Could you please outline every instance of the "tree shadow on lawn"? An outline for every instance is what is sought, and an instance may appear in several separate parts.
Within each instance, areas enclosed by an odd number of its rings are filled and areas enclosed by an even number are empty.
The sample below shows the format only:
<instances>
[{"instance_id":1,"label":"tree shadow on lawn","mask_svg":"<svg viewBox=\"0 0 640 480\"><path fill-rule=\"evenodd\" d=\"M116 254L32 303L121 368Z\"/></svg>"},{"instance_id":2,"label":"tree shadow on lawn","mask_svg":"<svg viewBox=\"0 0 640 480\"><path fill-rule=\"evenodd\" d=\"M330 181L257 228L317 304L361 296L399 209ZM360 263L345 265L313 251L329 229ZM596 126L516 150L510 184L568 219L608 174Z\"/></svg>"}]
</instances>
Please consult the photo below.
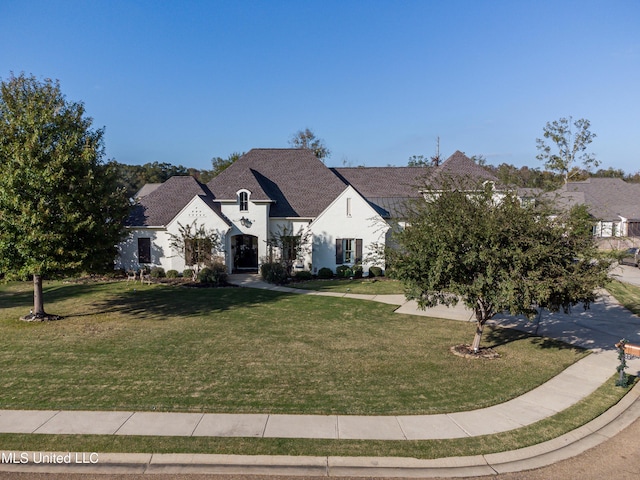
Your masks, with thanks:
<instances>
[{"instance_id":1,"label":"tree shadow on lawn","mask_svg":"<svg viewBox=\"0 0 640 480\"><path fill-rule=\"evenodd\" d=\"M287 294L279 292L246 288L188 288L180 286L150 285L128 285L115 282L111 283L62 284L44 285L43 290L45 310L55 314L63 314L64 318L85 317L113 313L123 314L138 318L163 320L168 317L205 315L237 308L255 306L281 298ZM12 291L3 289L0 293L0 300L4 308L24 308L27 313L33 305L33 290ZM77 303L70 312L69 306L65 307L66 312L59 312L57 303L75 299Z\"/></svg>"},{"instance_id":2,"label":"tree shadow on lawn","mask_svg":"<svg viewBox=\"0 0 640 480\"><path fill-rule=\"evenodd\" d=\"M47 305L87 295L95 294L104 289L106 284L102 283L72 284L64 284L57 282L52 285L45 281L43 287L43 297L45 304L45 311ZM27 309L32 308L34 296L33 287L25 290L15 291L4 289L0 291L0 297L3 307L10 308L16 308L23 307ZM27 283L32 287L32 282L24 282L25 288Z\"/></svg>"},{"instance_id":3,"label":"tree shadow on lawn","mask_svg":"<svg viewBox=\"0 0 640 480\"><path fill-rule=\"evenodd\" d=\"M538 336L531 333L511 328L507 328L496 326L489 326L490 330L485 336L485 342L490 342L490 347L493 348L517 341L522 340L531 339L532 343L542 349L551 349L562 350L571 349L579 351L583 348L550 338Z\"/></svg>"},{"instance_id":4,"label":"tree shadow on lawn","mask_svg":"<svg viewBox=\"0 0 640 480\"><path fill-rule=\"evenodd\" d=\"M144 286L117 293L93 305L103 314L114 313L130 316L134 319L149 319L164 320L171 317L186 317L207 315L239 308L257 306L264 303L274 301L288 294L284 293L246 288L188 288L176 286ZM83 316L71 314L67 317Z\"/></svg>"}]
</instances>

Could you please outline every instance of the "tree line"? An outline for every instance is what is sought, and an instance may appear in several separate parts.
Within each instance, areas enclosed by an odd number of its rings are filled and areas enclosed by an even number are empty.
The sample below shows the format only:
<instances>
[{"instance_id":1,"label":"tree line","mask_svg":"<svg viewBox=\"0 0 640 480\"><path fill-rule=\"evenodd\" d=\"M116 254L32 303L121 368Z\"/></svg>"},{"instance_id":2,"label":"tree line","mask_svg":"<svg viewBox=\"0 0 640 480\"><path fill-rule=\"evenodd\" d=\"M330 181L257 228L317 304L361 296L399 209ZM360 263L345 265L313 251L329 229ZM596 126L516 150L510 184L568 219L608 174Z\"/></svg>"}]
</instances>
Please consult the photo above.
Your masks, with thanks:
<instances>
[{"instance_id":1,"label":"tree line","mask_svg":"<svg viewBox=\"0 0 640 480\"><path fill-rule=\"evenodd\" d=\"M590 120L568 117L548 122L543 129L543 138L535 139L539 154L535 157L544 164L545 169L533 168L527 166L517 167L511 164L503 163L496 166L488 164L484 155L475 155L470 158L499 179L501 183L515 187L534 188L545 190L554 190L569 181L579 181L592 177L619 178L629 182L640 183L640 171L628 175L621 169L608 168L594 170L601 164L593 153L586 151L596 136L590 129ZM118 169L121 185L131 199L145 183L161 183L174 175L191 175L203 183L206 183L236 161L244 153L234 152L226 158L214 157L211 161L212 169L198 169L155 162L142 165L129 165L113 162ZM293 134L289 141L291 147L311 150L323 163L331 154L323 139L318 138L312 130L306 128ZM413 155L407 160L407 167L427 167L440 165L444 160L440 152L440 140L438 136L436 152L433 156Z\"/></svg>"},{"instance_id":2,"label":"tree line","mask_svg":"<svg viewBox=\"0 0 640 480\"><path fill-rule=\"evenodd\" d=\"M202 183L206 183L226 169L242 156L246 152L233 152L225 158L219 156L211 158L211 169L198 169L181 165L175 165L165 162L151 162L140 165L131 165L113 161L112 163L117 170L120 181L120 185L125 191L128 198L133 198L138 191L147 183L162 183L172 176L179 175L191 175ZM290 138L288 143L293 148L305 149L313 151L314 155L324 162L331 154L323 139L317 137L311 129L307 128L295 132Z\"/></svg>"}]
</instances>

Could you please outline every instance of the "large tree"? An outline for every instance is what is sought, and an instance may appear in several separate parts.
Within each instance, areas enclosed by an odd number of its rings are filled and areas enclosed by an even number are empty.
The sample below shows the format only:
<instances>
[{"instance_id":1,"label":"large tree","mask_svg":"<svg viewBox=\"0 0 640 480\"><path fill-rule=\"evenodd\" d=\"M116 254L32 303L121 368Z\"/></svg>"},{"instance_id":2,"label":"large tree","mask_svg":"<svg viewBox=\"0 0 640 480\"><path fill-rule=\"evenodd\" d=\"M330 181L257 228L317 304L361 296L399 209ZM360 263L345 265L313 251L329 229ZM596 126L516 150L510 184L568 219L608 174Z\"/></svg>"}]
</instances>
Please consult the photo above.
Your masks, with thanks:
<instances>
[{"instance_id":1,"label":"large tree","mask_svg":"<svg viewBox=\"0 0 640 480\"><path fill-rule=\"evenodd\" d=\"M496 192L491 184L471 186L452 180L439 185L437 189L425 189L427 201L420 201L407 220L407 227L396 235L398 247L389 254L395 276L404 282L407 298L416 300L421 309L439 304L454 305L461 301L474 312L477 326L472 348L477 353L485 323L498 313L506 311L514 315L534 316L539 308L546 308L552 311L565 310L581 302L588 306L596 297L596 289L607 282L609 261L599 257L591 235L591 221L582 208L559 216L550 215L532 202L523 205L512 192Z\"/></svg>"},{"instance_id":2,"label":"large tree","mask_svg":"<svg viewBox=\"0 0 640 480\"><path fill-rule=\"evenodd\" d=\"M580 119L575 121L570 117L547 123L543 130L543 139L536 139L537 146L539 153L536 158L544 162L545 168L563 175L566 184L572 176L582 172L577 163L581 163L587 171L592 167L596 167L600 164L592 153L587 153L587 148L597 135L590 131L590 121L586 119ZM552 144L547 143L544 139L548 139Z\"/></svg>"},{"instance_id":3,"label":"large tree","mask_svg":"<svg viewBox=\"0 0 640 480\"><path fill-rule=\"evenodd\" d=\"M94 271L113 266L117 244L122 237L123 221L129 210L127 198L117 186L116 170L113 163L104 163L103 129L91 129L92 119L86 116L83 103L66 101L58 81L42 80L21 74L0 83L0 235L0 272L8 278L32 276L34 285L34 306L29 318L38 319L51 318L45 313L42 291L42 277L72 273L84 270Z\"/></svg>"},{"instance_id":4,"label":"large tree","mask_svg":"<svg viewBox=\"0 0 640 480\"><path fill-rule=\"evenodd\" d=\"M331 152L326 146L323 140L317 137L313 131L308 128L297 132L290 138L289 143L293 148L305 149L312 150L316 157L324 162L326 158L330 157Z\"/></svg>"}]
</instances>

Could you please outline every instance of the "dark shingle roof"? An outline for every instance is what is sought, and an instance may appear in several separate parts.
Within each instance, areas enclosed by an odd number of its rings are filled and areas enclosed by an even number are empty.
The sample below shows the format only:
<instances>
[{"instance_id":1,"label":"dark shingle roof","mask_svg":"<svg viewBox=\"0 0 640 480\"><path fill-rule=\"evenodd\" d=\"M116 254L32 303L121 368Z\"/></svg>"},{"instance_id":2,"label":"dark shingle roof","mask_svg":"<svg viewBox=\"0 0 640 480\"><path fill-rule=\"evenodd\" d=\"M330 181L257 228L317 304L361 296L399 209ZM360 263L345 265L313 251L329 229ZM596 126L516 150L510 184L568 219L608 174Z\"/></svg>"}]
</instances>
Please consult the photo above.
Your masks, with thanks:
<instances>
[{"instance_id":1,"label":"dark shingle roof","mask_svg":"<svg viewBox=\"0 0 640 480\"><path fill-rule=\"evenodd\" d=\"M564 208L579 204L585 204L591 215L600 220L610 221L619 220L620 216L630 219L640 219L640 184L628 183L618 178L590 178L584 181L569 182L559 189L548 195L559 206Z\"/></svg>"},{"instance_id":2,"label":"dark shingle roof","mask_svg":"<svg viewBox=\"0 0 640 480\"><path fill-rule=\"evenodd\" d=\"M249 190L253 201L271 201L270 217L301 217L314 218L327 208L348 185L353 186L370 204L383 217L404 217L410 202L421 195L420 190L427 183L434 184L440 175L469 177L498 182L495 177L460 152L456 152L438 167L394 167L328 168L309 150L299 149L252 149L204 186L191 176L174 176L141 198L129 220L128 225L159 226L168 224L194 196L201 195L208 205L222 217L219 200L236 200L237 192L242 189Z\"/></svg>"},{"instance_id":3,"label":"dark shingle roof","mask_svg":"<svg viewBox=\"0 0 640 480\"><path fill-rule=\"evenodd\" d=\"M135 206L127 224L133 226L158 226L167 225L186 205L190 201L197 195L205 195L209 194L208 189L194 178L190 176L173 176L147 195L140 199L139 203Z\"/></svg>"},{"instance_id":4,"label":"dark shingle roof","mask_svg":"<svg viewBox=\"0 0 640 480\"><path fill-rule=\"evenodd\" d=\"M421 196L421 191L427 185L437 188L444 177L455 177L469 180L473 182L480 180L492 181L498 183L498 179L461 152L457 151L438 167L375 167L353 168L335 168L331 169L346 183L350 184L371 203L374 208L385 218L391 217L400 218L405 217L409 209L412 200Z\"/></svg>"},{"instance_id":5,"label":"dark shingle roof","mask_svg":"<svg viewBox=\"0 0 640 480\"><path fill-rule=\"evenodd\" d=\"M372 197L414 197L419 196L419 188L424 182L424 178L429 171L429 167L361 167L359 168L332 168L331 170L346 183L352 185L359 193L367 198Z\"/></svg>"},{"instance_id":6,"label":"dark shingle roof","mask_svg":"<svg viewBox=\"0 0 640 480\"><path fill-rule=\"evenodd\" d=\"M495 183L499 183L498 178L486 170L468 157L462 151L457 151L444 161L440 166L433 170L432 174L429 180L430 185L437 188L441 181L446 178L455 178L462 181L468 180L474 184L480 181L490 181ZM470 185L475 187L477 185Z\"/></svg>"},{"instance_id":7,"label":"dark shingle roof","mask_svg":"<svg viewBox=\"0 0 640 480\"><path fill-rule=\"evenodd\" d=\"M310 150L300 149L252 149L208 183L208 187L218 201L236 199L236 192L242 188L251 191L251 200L270 200L274 202L270 210L270 217L314 217L321 213L346 187Z\"/></svg>"}]
</instances>

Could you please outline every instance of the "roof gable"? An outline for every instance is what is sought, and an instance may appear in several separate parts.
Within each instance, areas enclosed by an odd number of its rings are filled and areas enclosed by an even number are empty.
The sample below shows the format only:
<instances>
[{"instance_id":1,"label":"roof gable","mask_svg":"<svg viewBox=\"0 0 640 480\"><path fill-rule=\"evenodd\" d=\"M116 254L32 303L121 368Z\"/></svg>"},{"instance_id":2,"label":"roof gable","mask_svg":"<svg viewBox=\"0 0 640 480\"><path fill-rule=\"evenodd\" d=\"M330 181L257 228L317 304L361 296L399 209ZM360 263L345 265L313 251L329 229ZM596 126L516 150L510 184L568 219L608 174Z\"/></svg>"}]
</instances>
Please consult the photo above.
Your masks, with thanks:
<instances>
[{"instance_id":1,"label":"roof gable","mask_svg":"<svg viewBox=\"0 0 640 480\"><path fill-rule=\"evenodd\" d=\"M499 183L498 178L486 170L468 157L462 152L458 150L448 158L439 166L432 170L428 183L437 188L445 179L455 178L459 180L463 180L467 179L474 183L481 181L490 181L495 183Z\"/></svg>"},{"instance_id":2,"label":"roof gable","mask_svg":"<svg viewBox=\"0 0 640 480\"><path fill-rule=\"evenodd\" d=\"M165 226L196 196L209 194L208 189L194 178L190 176L173 176L156 188L150 193L139 200L127 222L128 226Z\"/></svg>"},{"instance_id":3,"label":"roof gable","mask_svg":"<svg viewBox=\"0 0 640 480\"><path fill-rule=\"evenodd\" d=\"M217 200L235 200L237 190L244 189L251 191L251 200L271 200L275 203L270 208L270 217L315 217L325 209L344 189L344 185L310 150L300 149L252 149L213 179L207 185Z\"/></svg>"}]
</instances>

